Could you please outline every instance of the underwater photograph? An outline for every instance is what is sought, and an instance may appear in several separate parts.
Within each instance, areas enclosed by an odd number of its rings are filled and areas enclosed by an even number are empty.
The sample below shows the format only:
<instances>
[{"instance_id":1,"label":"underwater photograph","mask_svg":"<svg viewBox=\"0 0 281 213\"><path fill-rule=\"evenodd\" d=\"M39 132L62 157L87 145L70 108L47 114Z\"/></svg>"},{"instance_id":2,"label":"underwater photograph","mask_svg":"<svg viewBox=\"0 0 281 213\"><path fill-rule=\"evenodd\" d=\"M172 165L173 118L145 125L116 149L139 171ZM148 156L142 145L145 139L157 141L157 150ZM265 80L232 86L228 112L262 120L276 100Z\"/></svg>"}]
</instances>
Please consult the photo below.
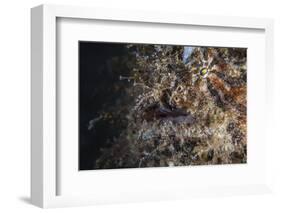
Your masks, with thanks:
<instances>
[{"instance_id":1,"label":"underwater photograph","mask_svg":"<svg viewBox=\"0 0 281 213\"><path fill-rule=\"evenodd\" d=\"M206 165L237 164L247 163L247 48L191 46L163 44L138 44L84 41L79 41L79 125L79 170L116 169L129 168L166 167Z\"/></svg>"}]
</instances>

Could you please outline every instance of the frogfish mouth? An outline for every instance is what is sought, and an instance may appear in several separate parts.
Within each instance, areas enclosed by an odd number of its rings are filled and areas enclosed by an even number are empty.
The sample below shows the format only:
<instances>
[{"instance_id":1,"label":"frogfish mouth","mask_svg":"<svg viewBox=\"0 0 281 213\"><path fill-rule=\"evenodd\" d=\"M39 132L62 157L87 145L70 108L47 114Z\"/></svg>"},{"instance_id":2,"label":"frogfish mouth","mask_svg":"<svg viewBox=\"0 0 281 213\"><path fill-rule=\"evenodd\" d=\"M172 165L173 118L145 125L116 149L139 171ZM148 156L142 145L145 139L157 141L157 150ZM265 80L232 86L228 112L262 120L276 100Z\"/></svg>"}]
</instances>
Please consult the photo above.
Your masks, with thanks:
<instances>
[{"instance_id":1,"label":"frogfish mouth","mask_svg":"<svg viewBox=\"0 0 281 213\"><path fill-rule=\"evenodd\" d=\"M142 114L142 118L147 121L159 120L166 121L171 121L174 123L181 123L192 124L195 122L195 118L191 115L191 113L185 111L185 110L177 108L169 108L165 106L163 106L159 104L153 104L144 109L144 110Z\"/></svg>"}]
</instances>

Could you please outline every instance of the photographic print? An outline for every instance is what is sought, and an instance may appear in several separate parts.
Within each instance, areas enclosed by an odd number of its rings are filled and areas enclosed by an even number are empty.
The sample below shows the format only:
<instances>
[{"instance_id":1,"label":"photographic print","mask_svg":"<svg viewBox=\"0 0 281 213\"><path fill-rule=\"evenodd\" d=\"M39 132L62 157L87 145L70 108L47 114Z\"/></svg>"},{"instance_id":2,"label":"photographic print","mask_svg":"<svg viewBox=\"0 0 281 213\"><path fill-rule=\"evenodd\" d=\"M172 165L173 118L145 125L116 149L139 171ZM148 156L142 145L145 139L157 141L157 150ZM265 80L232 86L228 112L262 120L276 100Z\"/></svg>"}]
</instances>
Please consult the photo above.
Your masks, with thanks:
<instances>
[{"instance_id":1,"label":"photographic print","mask_svg":"<svg viewBox=\"0 0 281 213\"><path fill-rule=\"evenodd\" d=\"M172 45L115 43L104 42L79 41L79 170L158 167L230 164L247 163L247 48L215 47Z\"/></svg>"}]
</instances>

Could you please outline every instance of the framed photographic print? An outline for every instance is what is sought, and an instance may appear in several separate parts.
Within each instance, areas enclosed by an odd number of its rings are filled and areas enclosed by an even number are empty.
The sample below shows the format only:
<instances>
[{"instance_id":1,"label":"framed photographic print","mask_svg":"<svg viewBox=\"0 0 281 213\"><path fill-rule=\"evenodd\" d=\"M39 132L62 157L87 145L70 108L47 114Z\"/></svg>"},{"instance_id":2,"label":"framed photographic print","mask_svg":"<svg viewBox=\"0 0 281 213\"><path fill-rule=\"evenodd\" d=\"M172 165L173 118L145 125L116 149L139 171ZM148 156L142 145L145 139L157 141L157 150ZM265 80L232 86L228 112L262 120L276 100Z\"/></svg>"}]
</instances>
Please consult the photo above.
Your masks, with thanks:
<instances>
[{"instance_id":1,"label":"framed photographic print","mask_svg":"<svg viewBox=\"0 0 281 213\"><path fill-rule=\"evenodd\" d=\"M31 193L32 203L41 207L49 207L83 205L103 203L136 202L147 200L162 200L204 196L263 193L270 192L271 169L270 158L271 140L271 113L272 101L271 96L273 72L273 61L272 20L265 19L205 16L139 11L128 11L94 8L43 5L32 9L32 163L32 182Z\"/></svg>"}]
</instances>

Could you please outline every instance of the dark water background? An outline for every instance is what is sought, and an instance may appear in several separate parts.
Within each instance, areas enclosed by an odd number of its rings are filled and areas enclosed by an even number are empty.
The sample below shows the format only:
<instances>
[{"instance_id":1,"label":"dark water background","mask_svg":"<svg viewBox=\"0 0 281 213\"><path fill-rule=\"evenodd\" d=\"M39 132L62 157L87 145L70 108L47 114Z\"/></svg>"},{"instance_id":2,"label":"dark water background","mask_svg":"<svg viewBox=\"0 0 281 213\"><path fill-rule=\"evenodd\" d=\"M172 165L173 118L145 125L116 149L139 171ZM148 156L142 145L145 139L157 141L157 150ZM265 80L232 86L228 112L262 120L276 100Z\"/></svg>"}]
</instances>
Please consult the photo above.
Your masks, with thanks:
<instances>
[{"instance_id":1,"label":"dark water background","mask_svg":"<svg viewBox=\"0 0 281 213\"><path fill-rule=\"evenodd\" d=\"M89 129L89 121L99 116L99 112L104 108L106 108L112 104L121 96L120 91L114 91L112 85L117 81L119 81L120 73L125 74L129 72L128 68L121 63L117 66L112 66L112 59L114 58L118 60L123 56L128 55L128 51L124 44L116 43L104 43L79 41L79 45L79 170L88 170L93 169L94 162L99 157L100 153L99 151L101 147L107 146L106 142L108 138L112 137L117 134L114 129L110 129L106 123L100 122L96 129L91 131Z\"/></svg>"}]
</instances>

